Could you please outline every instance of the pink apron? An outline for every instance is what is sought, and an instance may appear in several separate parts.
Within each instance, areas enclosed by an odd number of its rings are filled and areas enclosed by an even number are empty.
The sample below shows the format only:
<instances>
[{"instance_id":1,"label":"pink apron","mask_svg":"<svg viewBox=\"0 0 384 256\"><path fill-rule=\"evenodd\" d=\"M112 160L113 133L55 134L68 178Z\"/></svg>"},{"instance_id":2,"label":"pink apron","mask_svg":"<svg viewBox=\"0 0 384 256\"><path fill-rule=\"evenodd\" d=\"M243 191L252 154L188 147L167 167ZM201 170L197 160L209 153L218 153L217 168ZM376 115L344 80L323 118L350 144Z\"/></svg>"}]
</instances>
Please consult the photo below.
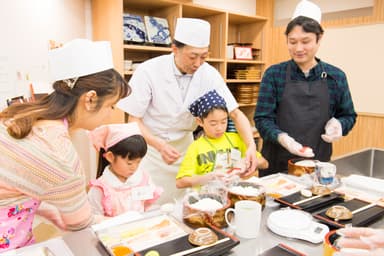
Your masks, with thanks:
<instances>
[{"instance_id":1,"label":"pink apron","mask_svg":"<svg viewBox=\"0 0 384 256\"><path fill-rule=\"evenodd\" d=\"M104 210L104 215L109 216L115 216L119 215L128 211L132 211L145 212L145 204L150 204L156 201L160 196L162 192L162 188L156 187L153 194L153 198L148 200L134 200L132 197L132 190L138 187L149 186L149 175L145 171L143 177L139 184L130 187L126 186L115 188L111 186L101 178L90 182L90 185L101 189L103 193L102 203Z\"/></svg>"},{"instance_id":2,"label":"pink apron","mask_svg":"<svg viewBox=\"0 0 384 256\"><path fill-rule=\"evenodd\" d=\"M34 238L32 232L32 226L36 210L40 204L40 201L34 199L30 199L22 203L5 207L0 209L0 252L4 252L11 249L14 249L29 245L34 243Z\"/></svg>"}]
</instances>

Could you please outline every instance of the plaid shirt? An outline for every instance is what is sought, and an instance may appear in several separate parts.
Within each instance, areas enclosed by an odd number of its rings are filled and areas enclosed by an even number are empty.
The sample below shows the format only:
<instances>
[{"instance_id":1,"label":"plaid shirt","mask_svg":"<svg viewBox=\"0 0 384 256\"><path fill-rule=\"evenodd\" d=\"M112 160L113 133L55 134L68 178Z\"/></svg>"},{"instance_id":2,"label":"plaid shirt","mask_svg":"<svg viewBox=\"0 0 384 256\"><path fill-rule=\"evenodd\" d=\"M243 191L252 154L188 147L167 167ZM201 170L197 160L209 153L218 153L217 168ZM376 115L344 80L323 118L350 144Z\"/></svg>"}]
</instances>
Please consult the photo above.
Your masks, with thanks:
<instances>
[{"instance_id":1,"label":"plaid shirt","mask_svg":"<svg viewBox=\"0 0 384 256\"><path fill-rule=\"evenodd\" d=\"M327 79L328 89L330 96L330 118L335 117L341 122L343 135L346 135L353 127L357 116L354 108L345 73L336 67L316 59L321 65L317 65L311 69L307 78L296 63L292 60L280 63L272 66L268 68L263 76L260 87L256 110L254 117L256 127L264 140L276 142L278 134L285 131L280 130L276 123L276 117L277 109L282 98L284 89L286 82L286 75L287 65L291 65L291 80L312 81L321 79L321 74L324 70L327 74Z\"/></svg>"}]
</instances>

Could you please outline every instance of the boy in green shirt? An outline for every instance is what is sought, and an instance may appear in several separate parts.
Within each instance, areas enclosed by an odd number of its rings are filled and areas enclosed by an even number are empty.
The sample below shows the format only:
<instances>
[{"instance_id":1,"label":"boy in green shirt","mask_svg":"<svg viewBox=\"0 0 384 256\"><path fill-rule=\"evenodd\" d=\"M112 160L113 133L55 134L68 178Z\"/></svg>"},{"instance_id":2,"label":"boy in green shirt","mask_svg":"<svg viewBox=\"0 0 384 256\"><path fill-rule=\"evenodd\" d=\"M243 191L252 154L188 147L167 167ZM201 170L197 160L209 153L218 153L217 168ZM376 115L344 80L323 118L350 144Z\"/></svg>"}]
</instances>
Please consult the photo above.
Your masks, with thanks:
<instances>
[{"instance_id":1,"label":"boy in green shirt","mask_svg":"<svg viewBox=\"0 0 384 256\"><path fill-rule=\"evenodd\" d=\"M192 115L196 117L197 124L203 128L204 134L190 145L184 158L176 177L176 184L177 188L182 188L193 187L205 184L214 179L223 179L227 178L229 173L236 174L236 170L241 170L243 161L242 160L245 156L246 146L240 137L237 133L226 132L228 120L228 112L225 101L214 89L199 98L190 105L189 109ZM257 151L257 169L264 169L268 167L268 163Z\"/></svg>"}]
</instances>

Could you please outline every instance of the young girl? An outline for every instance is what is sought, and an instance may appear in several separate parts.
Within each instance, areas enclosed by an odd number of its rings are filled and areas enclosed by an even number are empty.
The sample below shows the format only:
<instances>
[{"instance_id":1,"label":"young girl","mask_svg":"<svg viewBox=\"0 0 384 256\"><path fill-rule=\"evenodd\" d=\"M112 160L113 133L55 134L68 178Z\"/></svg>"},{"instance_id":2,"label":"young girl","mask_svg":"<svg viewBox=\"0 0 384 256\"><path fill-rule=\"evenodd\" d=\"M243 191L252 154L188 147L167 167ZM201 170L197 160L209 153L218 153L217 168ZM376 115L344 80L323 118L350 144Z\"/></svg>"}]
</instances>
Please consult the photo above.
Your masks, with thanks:
<instances>
[{"instance_id":1,"label":"young girl","mask_svg":"<svg viewBox=\"0 0 384 256\"><path fill-rule=\"evenodd\" d=\"M233 133L225 132L227 127L228 119L228 112L225 101L215 90L213 90L199 98L195 102L190 105L189 109L196 118L197 123L203 128L204 134L190 145L184 158L176 178L176 187L181 188L192 187L205 184L211 180L218 178L224 178L229 171L236 167L241 167L242 160L245 156L246 146L237 133ZM257 151L257 168L263 169L268 167L268 163Z\"/></svg>"},{"instance_id":2,"label":"young girl","mask_svg":"<svg viewBox=\"0 0 384 256\"><path fill-rule=\"evenodd\" d=\"M99 152L99 163L97 175L97 179L90 182L90 189L88 193L89 200L93 208L94 214L101 214L107 216L114 216L119 215L127 211L133 211L144 212L153 203L159 198L162 192L162 188L155 186L151 180L149 174L139 168L140 161L145 155L147 151L147 145L136 122L126 124L113 124L102 126L90 132L90 139L95 147Z\"/></svg>"}]
</instances>

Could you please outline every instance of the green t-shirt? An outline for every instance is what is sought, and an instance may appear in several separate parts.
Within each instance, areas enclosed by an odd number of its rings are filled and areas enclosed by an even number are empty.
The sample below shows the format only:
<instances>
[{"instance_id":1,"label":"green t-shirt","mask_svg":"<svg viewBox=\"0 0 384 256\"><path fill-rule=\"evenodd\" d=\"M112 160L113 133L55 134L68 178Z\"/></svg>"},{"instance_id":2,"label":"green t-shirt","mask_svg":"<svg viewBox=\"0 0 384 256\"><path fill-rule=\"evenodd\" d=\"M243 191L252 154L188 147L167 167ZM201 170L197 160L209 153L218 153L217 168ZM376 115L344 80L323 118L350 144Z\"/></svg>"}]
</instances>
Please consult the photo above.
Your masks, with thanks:
<instances>
[{"instance_id":1,"label":"green t-shirt","mask_svg":"<svg viewBox=\"0 0 384 256\"><path fill-rule=\"evenodd\" d=\"M224 135L217 139L212 139L202 136L193 142L189 147L179 169L176 179L181 178L186 176L203 175L212 171L215 164L216 152L230 152L231 148L235 148L241 152L241 158L245 157L246 148L245 144L237 133L228 133L228 132ZM257 157L261 157L261 153L257 153Z\"/></svg>"}]
</instances>

